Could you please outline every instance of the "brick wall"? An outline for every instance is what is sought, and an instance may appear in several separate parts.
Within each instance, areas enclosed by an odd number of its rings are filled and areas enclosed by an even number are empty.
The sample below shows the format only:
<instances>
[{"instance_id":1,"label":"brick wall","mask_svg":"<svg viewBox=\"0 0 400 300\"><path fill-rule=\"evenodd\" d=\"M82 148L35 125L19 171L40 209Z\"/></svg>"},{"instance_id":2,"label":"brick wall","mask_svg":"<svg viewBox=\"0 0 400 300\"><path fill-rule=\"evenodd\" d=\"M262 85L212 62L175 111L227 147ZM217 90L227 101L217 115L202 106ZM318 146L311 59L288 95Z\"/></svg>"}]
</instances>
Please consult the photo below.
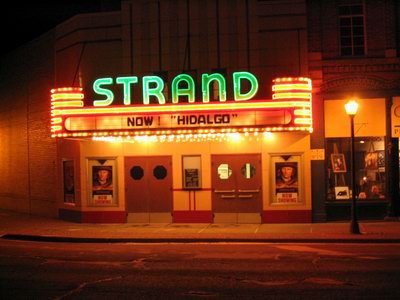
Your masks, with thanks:
<instances>
[{"instance_id":1,"label":"brick wall","mask_svg":"<svg viewBox=\"0 0 400 300\"><path fill-rule=\"evenodd\" d=\"M56 158L56 142L50 136L49 101L49 91L53 85L53 75L54 71L53 56L54 35L50 32L44 35L2 58L0 73L0 88L2 92L0 103L0 208L39 215L56 216L57 212L57 204L55 196L56 182L55 162Z\"/></svg>"},{"instance_id":2,"label":"brick wall","mask_svg":"<svg viewBox=\"0 0 400 300\"><path fill-rule=\"evenodd\" d=\"M210 73L215 69L225 69L228 74L241 70L247 70L255 74L264 85L259 92L259 97L270 97L270 85L273 78L281 76L307 76L307 31L306 4L304 0L280 1L233 0L179 1L160 1L160 5L155 1L127 1L123 3L122 21L124 64L127 72L140 76L155 72L168 71L168 80L169 84L176 75L190 69L197 75L197 84L199 85L201 73ZM137 88L137 98L141 99L141 91ZM228 98L232 98L232 92L228 87ZM227 86L231 85L230 79L227 77Z\"/></svg>"}]
</instances>

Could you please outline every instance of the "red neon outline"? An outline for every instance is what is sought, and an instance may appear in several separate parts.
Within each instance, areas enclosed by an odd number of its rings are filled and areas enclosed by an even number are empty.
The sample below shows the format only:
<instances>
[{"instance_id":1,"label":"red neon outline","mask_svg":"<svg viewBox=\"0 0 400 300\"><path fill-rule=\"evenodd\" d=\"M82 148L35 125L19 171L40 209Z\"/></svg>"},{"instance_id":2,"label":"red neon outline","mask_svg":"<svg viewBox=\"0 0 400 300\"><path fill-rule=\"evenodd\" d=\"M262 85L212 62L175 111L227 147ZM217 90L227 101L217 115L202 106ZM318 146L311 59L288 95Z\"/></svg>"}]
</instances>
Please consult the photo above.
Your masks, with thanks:
<instances>
[{"instance_id":1,"label":"red neon outline","mask_svg":"<svg viewBox=\"0 0 400 300\"><path fill-rule=\"evenodd\" d=\"M114 136L118 135L135 136L142 134L148 135L153 134L157 135L164 132L171 134L188 131L191 134L196 134L205 131L211 131L215 133L238 132L246 132L249 128L259 132L280 131L312 131L312 84L311 79L303 77L295 78L278 78L272 81L273 99L268 99L245 101L228 101L216 103L209 102L205 103L196 102L175 104L171 103L163 104L136 104L127 106L121 105L116 106L96 107L93 106L83 107L79 101L83 104L84 94L82 88L76 87L59 88L51 90L51 103L59 102L64 104L61 106L51 105L51 127L52 137L89 136ZM89 131L69 131L65 129L64 123L67 118L74 117L95 117L141 115L152 115L152 116L180 114L201 114L230 113L250 111L266 111L275 111L284 110L291 114L291 121L287 124L277 124L277 126L266 125L260 126L248 126L214 127L210 126L169 128L116 129L101 130ZM81 111L86 109L93 112L74 114L62 114L65 112ZM269 104L277 104L282 103L282 106L262 107L262 103ZM299 94L304 97L282 97L282 95ZM310 111L309 115L296 113L293 111ZM125 107L134 111L124 112L117 111ZM133 110L137 108L142 110L144 107L150 110L136 112ZM216 107L211 109L201 109L201 106ZM243 103L243 107L238 108L239 103ZM180 108L177 112L171 107ZM251 104L257 104L257 107L251 107ZM279 86L286 86L280 90ZM165 107L172 110L165 111ZM220 104L222 109L217 109ZM290 89L290 85L293 85L293 89ZM101 113L102 109L107 112ZM150 111L153 107L155 111ZM186 111L185 106L189 107ZM228 107L232 104L232 108ZM95 113L92 111L99 111Z\"/></svg>"}]
</instances>

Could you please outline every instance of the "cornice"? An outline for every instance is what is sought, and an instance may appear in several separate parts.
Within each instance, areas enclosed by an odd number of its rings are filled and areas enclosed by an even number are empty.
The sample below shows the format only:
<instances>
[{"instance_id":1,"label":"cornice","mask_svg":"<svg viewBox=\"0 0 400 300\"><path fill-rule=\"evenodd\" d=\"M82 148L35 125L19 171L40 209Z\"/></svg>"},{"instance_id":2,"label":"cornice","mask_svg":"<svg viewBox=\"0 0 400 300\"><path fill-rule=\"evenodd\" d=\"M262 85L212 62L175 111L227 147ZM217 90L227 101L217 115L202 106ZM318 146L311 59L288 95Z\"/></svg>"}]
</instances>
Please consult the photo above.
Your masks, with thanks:
<instances>
[{"instance_id":1,"label":"cornice","mask_svg":"<svg viewBox=\"0 0 400 300\"><path fill-rule=\"evenodd\" d=\"M321 92L326 93L330 92L347 91L377 90L387 90L400 89L400 79L395 80L391 80L375 76L353 75L347 75L325 80L322 84L320 88Z\"/></svg>"},{"instance_id":2,"label":"cornice","mask_svg":"<svg viewBox=\"0 0 400 300\"><path fill-rule=\"evenodd\" d=\"M387 63L365 64L343 64L327 65L323 65L322 68L323 72L328 74L335 73L355 73L378 72L400 72L400 63L398 62L396 63Z\"/></svg>"}]
</instances>

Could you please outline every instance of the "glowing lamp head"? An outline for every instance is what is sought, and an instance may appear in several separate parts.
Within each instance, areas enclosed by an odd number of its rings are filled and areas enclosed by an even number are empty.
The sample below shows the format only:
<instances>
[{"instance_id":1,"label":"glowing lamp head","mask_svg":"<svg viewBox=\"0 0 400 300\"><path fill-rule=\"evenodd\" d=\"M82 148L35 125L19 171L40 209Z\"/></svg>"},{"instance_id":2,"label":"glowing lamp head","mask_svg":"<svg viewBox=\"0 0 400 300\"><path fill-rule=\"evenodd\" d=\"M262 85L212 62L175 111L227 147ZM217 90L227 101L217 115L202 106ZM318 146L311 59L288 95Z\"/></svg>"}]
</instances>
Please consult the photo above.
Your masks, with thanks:
<instances>
[{"instance_id":1,"label":"glowing lamp head","mask_svg":"<svg viewBox=\"0 0 400 300\"><path fill-rule=\"evenodd\" d=\"M355 116L357 113L359 104L354 100L349 100L345 105L345 109L347 114L350 116Z\"/></svg>"}]
</instances>

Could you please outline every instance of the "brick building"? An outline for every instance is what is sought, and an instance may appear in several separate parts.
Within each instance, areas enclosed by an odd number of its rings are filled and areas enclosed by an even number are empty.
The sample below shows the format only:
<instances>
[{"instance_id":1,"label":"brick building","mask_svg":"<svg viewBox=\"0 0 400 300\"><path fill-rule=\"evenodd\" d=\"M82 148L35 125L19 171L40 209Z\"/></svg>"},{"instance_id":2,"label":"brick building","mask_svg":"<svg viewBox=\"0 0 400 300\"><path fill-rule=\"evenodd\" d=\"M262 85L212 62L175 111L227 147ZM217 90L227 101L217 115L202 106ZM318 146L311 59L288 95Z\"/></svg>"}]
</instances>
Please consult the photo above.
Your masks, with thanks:
<instances>
[{"instance_id":1,"label":"brick building","mask_svg":"<svg viewBox=\"0 0 400 300\"><path fill-rule=\"evenodd\" d=\"M396 122L391 115L391 108L398 99L399 91L399 4L395 1L308 1L308 36L309 72L314 84L314 100L320 99L324 106L314 122L325 122L319 127L325 129L318 134L315 130L313 135L315 143L312 147L325 146L327 159L336 152L345 152L348 165L350 148L349 141L350 132L347 118L344 114L343 105L346 99L353 97L360 99L360 113L355 117L356 153L356 170L358 193L365 193L368 199L359 201L360 214L365 218L381 218L388 214L393 215L398 209L399 164L398 159L399 153L398 137L392 136L392 121ZM326 186L315 184L321 188L317 191L326 195L326 201L313 206L320 218L330 220L343 219L349 210L349 204L335 199L334 190L336 185L346 185L350 182L349 171L345 176L333 173L331 163L325 162L324 174L320 173ZM385 196L385 202L369 198L370 189L377 184ZM366 155L374 152L379 155L379 163L371 167L366 166Z\"/></svg>"},{"instance_id":2,"label":"brick building","mask_svg":"<svg viewBox=\"0 0 400 300\"><path fill-rule=\"evenodd\" d=\"M233 1L122 1L120 11L77 15L3 58L1 67L0 158L0 204L6 209L85 222L315 222L349 218L350 198L338 196L338 191L350 189L349 121L342 107L349 97L357 96L361 108L355 119L357 193L361 218L381 218L398 214L399 158L398 136L391 132L397 116L391 113L399 104L399 6L396 1L269 1L241 0ZM257 78L259 86L255 99L272 99L271 85L275 78L311 78L313 85L312 114L312 133L287 123L273 123L271 114L262 125L237 124L227 128L208 126L207 136L200 135L197 127L172 128L174 139L163 138L162 130L132 128L117 135L113 126L108 134L103 130L87 130L88 119L73 129L75 135L52 137L49 90L64 87L82 87L84 95L83 106L91 107L95 101L105 101L106 89L112 92L116 105L125 106L126 93L115 80L131 80L129 104L140 109L145 91L140 85L142 78L161 79L165 86L162 93L168 104L173 100L173 81L182 74L188 74L194 83L194 104L201 104L204 91L201 87L203 74L220 74L226 81L226 101L230 103L236 96L233 74L239 71L249 72ZM279 190L277 179L278 166L294 165L298 182L295 188ZM101 168L113 175L112 190L105 192L95 192L94 181ZM210 103L221 102L220 82L209 89ZM95 80L109 78L114 84L94 89ZM342 158L346 168L334 170L335 158ZM94 140L93 135L114 137L113 142ZM73 191L67 191L67 175L72 174ZM239 143L225 133L228 129L237 134ZM379 189L379 196L370 194L373 186ZM154 138L156 142L147 143L141 140ZM196 188L188 187L189 176ZM183 94L187 87L176 85ZM154 97L154 85L147 85ZM90 137L78 131L84 127ZM138 78L139 84L133 84L133 75ZM187 102L185 95L177 101ZM292 200L283 200L286 194Z\"/></svg>"}]
</instances>

